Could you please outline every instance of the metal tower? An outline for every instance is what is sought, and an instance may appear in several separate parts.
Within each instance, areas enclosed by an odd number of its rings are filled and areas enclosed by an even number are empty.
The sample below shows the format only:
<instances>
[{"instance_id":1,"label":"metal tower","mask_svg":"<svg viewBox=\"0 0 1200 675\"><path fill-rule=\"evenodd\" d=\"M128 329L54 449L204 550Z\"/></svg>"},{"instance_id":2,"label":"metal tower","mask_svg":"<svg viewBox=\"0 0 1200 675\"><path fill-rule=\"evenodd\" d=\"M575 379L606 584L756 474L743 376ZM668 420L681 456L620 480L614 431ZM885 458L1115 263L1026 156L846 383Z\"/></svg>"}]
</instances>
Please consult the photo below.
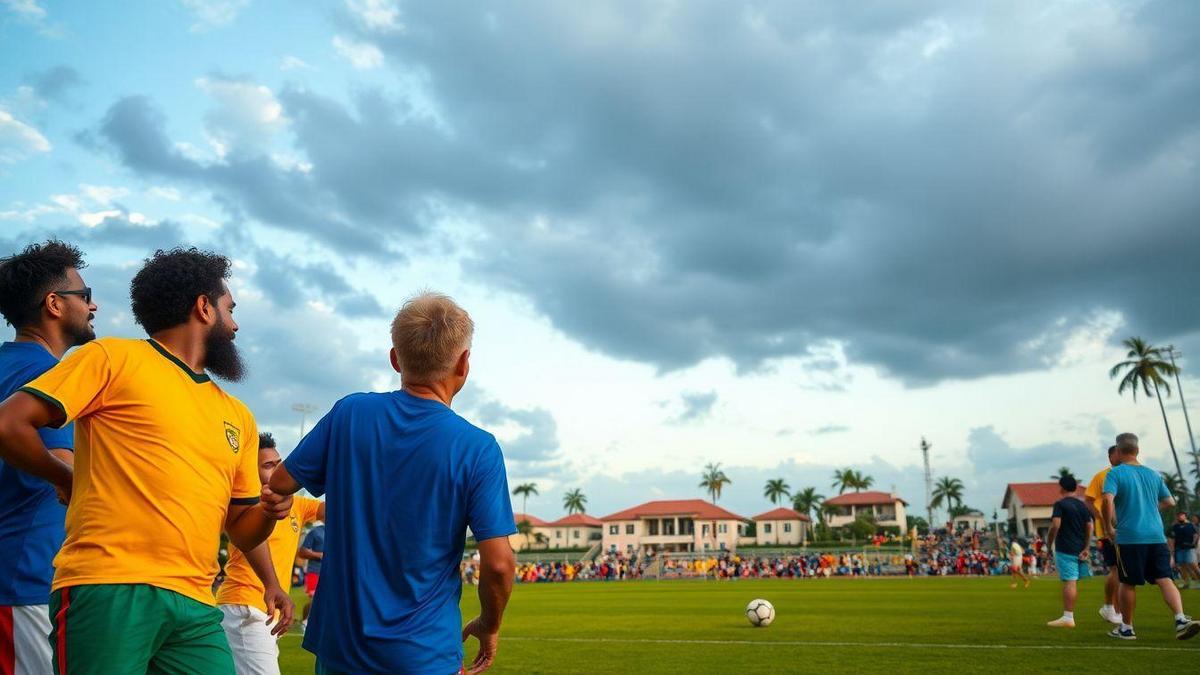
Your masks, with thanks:
<instances>
[{"instance_id":1,"label":"metal tower","mask_svg":"<svg viewBox=\"0 0 1200 675\"><path fill-rule=\"evenodd\" d=\"M935 527L933 516L933 509L931 505L932 497L932 486L933 482L929 457L929 452L932 446L924 437L922 437L920 447L923 455L924 467L924 477L926 494L927 516L928 525L931 532Z\"/></svg>"}]
</instances>

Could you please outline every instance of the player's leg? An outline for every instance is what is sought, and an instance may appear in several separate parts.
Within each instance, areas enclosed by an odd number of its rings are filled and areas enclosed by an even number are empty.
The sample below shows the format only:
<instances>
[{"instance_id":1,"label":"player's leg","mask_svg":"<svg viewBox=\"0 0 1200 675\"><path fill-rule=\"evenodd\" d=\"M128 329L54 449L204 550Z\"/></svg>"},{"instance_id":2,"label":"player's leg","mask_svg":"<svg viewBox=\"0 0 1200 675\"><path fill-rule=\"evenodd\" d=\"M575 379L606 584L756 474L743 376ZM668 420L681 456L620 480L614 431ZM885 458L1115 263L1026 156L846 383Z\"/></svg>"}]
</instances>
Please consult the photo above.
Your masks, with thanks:
<instances>
[{"instance_id":1,"label":"player's leg","mask_svg":"<svg viewBox=\"0 0 1200 675\"><path fill-rule=\"evenodd\" d=\"M147 585L107 584L68 587L52 592L49 606L51 629L49 640L53 653L53 673L69 675L103 675L116 672L145 672L169 621L168 613L154 595L155 589Z\"/></svg>"},{"instance_id":2,"label":"player's leg","mask_svg":"<svg viewBox=\"0 0 1200 675\"><path fill-rule=\"evenodd\" d=\"M48 637L50 632L49 613L47 604L46 605L0 606L0 673L16 675L39 675L52 672L52 654Z\"/></svg>"},{"instance_id":3,"label":"player's leg","mask_svg":"<svg viewBox=\"0 0 1200 675\"><path fill-rule=\"evenodd\" d=\"M216 608L174 592L155 588L163 604L168 607L172 621L172 628L152 657L145 672L149 675L186 675L196 673L208 675L236 675L232 654L222 624L223 613Z\"/></svg>"},{"instance_id":4,"label":"player's leg","mask_svg":"<svg viewBox=\"0 0 1200 675\"><path fill-rule=\"evenodd\" d=\"M268 616L257 608L244 605L232 605L225 604L217 606L223 615L222 623L233 657L237 675L279 675L278 654L277 642L267 623Z\"/></svg>"},{"instance_id":5,"label":"player's leg","mask_svg":"<svg viewBox=\"0 0 1200 675\"><path fill-rule=\"evenodd\" d=\"M1080 562L1077 556L1055 553L1055 562L1060 579L1063 583L1063 604L1064 610L1061 617L1047 624L1052 627L1075 628L1074 613L1077 596L1077 584L1080 574Z\"/></svg>"}]
</instances>

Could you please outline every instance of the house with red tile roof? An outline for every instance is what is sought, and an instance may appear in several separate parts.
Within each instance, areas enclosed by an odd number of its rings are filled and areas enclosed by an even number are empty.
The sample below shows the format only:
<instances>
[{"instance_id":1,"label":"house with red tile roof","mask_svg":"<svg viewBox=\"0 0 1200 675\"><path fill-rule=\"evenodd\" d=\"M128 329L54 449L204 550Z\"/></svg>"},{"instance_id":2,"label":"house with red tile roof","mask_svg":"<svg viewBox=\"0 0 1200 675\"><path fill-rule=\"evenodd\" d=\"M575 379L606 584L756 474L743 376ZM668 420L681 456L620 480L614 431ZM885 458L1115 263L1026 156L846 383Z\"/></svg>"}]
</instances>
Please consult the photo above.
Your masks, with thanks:
<instances>
[{"instance_id":1,"label":"house with red tile roof","mask_svg":"<svg viewBox=\"0 0 1200 675\"><path fill-rule=\"evenodd\" d=\"M879 491L848 492L826 500L823 505L827 515L827 524L833 528L846 526L852 524L862 515L869 515L874 518L875 523L882 527L898 527L901 533L907 532L906 501L894 494Z\"/></svg>"},{"instance_id":2,"label":"house with red tile roof","mask_svg":"<svg viewBox=\"0 0 1200 675\"><path fill-rule=\"evenodd\" d=\"M749 523L748 519L701 499L650 501L600 518L603 524L602 542L604 551L628 553L643 551L700 552L736 549L739 536L743 535Z\"/></svg>"},{"instance_id":3,"label":"house with red tile roof","mask_svg":"<svg viewBox=\"0 0 1200 675\"><path fill-rule=\"evenodd\" d=\"M550 549L590 547L596 542L601 540L602 523L598 518L582 513L575 513L545 524L549 539L546 546Z\"/></svg>"},{"instance_id":4,"label":"house with red tile roof","mask_svg":"<svg viewBox=\"0 0 1200 675\"><path fill-rule=\"evenodd\" d=\"M1045 536L1051 525L1053 506L1062 496L1057 480L1025 483L1011 483L1007 485L1002 504L1003 508L1007 510L1010 526L1020 536L1032 537L1036 535ZM1080 499L1084 497L1085 487L1081 484L1074 495Z\"/></svg>"},{"instance_id":5,"label":"house with red tile roof","mask_svg":"<svg viewBox=\"0 0 1200 675\"><path fill-rule=\"evenodd\" d=\"M789 508L780 507L755 516L751 519L755 524L755 543L760 546L772 545L799 546L807 542L810 517Z\"/></svg>"},{"instance_id":6,"label":"house with red tile roof","mask_svg":"<svg viewBox=\"0 0 1200 675\"><path fill-rule=\"evenodd\" d=\"M523 521L527 521L531 527L530 533L524 534L517 532L509 537L511 547L517 551L539 549L546 548L550 539L550 523L534 515L514 512L514 522L519 526Z\"/></svg>"}]
</instances>

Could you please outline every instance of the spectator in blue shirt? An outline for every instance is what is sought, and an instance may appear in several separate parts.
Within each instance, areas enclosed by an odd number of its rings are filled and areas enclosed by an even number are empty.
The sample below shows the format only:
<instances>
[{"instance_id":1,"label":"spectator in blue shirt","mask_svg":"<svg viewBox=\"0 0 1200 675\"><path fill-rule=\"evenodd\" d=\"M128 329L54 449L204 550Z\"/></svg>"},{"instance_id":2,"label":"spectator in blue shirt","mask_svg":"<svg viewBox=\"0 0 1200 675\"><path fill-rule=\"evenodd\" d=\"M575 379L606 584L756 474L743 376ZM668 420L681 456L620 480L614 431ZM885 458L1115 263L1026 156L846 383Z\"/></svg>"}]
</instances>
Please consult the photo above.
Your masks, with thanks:
<instances>
[{"instance_id":1,"label":"spectator in blue shirt","mask_svg":"<svg viewBox=\"0 0 1200 675\"><path fill-rule=\"evenodd\" d=\"M399 392L353 394L336 403L270 478L270 490L289 495L304 487L316 496L326 495L327 527L320 590L316 595L302 646L317 655L318 673L458 673L463 667L463 643L473 635L481 645L469 673L486 671L495 658L501 621L514 581L515 559L506 537L516 532L503 456L494 437L458 416L449 405L467 381L473 324L467 313L445 295L425 293L406 302L392 324L391 366L402 376ZM480 615L463 627L459 604L462 587L459 571L468 526L478 543Z\"/></svg>"},{"instance_id":2,"label":"spectator in blue shirt","mask_svg":"<svg viewBox=\"0 0 1200 675\"><path fill-rule=\"evenodd\" d=\"M1184 614L1181 596L1172 579L1171 556L1159 511L1175 504L1161 474L1138 463L1138 437L1131 433L1122 433L1116 438L1120 464L1112 468L1105 480L1103 490L1106 526L1109 530L1110 539L1115 542L1118 565L1120 604L1124 621L1109 633L1111 637L1134 641L1133 618L1136 600L1135 588L1149 581L1158 585L1166 603L1174 614L1177 640L1189 639L1200 633L1200 624Z\"/></svg>"},{"instance_id":3,"label":"spectator in blue shirt","mask_svg":"<svg viewBox=\"0 0 1200 675\"><path fill-rule=\"evenodd\" d=\"M19 254L0 260L0 313L16 332L14 340L0 345L0 401L57 364L67 350L96 338L92 324L97 307L78 270L86 267L79 249L57 240L28 246ZM9 664L17 672L52 673L49 612L50 588L54 571L52 561L65 539L65 507L60 503L53 485L10 464L0 463L0 613L11 614L12 624L0 632L0 655L7 654L14 660ZM61 464L72 465L74 444L73 424L57 429L46 427L37 430L43 444Z\"/></svg>"}]
</instances>

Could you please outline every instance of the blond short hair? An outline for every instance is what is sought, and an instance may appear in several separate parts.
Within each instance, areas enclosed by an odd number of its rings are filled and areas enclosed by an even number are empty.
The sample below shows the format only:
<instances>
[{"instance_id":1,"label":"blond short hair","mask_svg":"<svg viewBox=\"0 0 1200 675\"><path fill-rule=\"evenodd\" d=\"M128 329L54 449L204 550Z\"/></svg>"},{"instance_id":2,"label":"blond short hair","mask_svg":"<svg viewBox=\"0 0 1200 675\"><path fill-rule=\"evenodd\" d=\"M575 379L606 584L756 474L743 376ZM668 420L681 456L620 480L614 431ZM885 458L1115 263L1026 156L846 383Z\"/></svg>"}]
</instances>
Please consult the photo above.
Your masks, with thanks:
<instances>
[{"instance_id":1,"label":"blond short hair","mask_svg":"<svg viewBox=\"0 0 1200 675\"><path fill-rule=\"evenodd\" d=\"M439 380L450 373L462 351L470 348L474 327L473 321L467 313L447 295L433 292L423 292L405 302L394 319L391 328L391 336L403 380L410 382L427 382Z\"/></svg>"}]
</instances>

